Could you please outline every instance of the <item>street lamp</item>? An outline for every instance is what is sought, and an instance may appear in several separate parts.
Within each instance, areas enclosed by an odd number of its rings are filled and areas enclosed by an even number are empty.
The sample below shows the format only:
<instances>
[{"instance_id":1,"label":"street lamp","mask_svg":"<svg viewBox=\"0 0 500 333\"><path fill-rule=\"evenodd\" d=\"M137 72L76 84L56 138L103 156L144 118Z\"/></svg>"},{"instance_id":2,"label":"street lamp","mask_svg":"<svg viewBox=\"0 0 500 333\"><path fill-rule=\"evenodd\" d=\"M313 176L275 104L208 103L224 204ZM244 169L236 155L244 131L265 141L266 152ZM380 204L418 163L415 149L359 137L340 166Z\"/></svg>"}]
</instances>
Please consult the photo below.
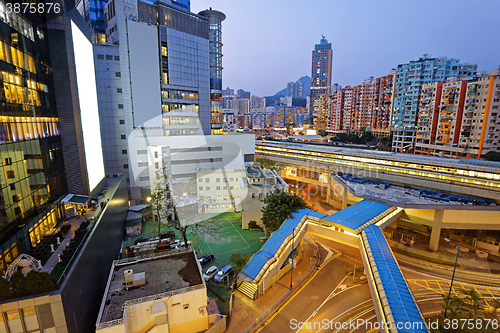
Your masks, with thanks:
<instances>
[{"instance_id":1,"label":"street lamp","mask_svg":"<svg viewBox=\"0 0 500 333\"><path fill-rule=\"evenodd\" d=\"M294 259L294 242L295 232L295 228L293 228L292 237L292 256L291 261L292 259L291 266L291 275L290 290L292 290L293 286L293 277ZM305 230L300 230L303 232L305 232Z\"/></svg>"},{"instance_id":2,"label":"street lamp","mask_svg":"<svg viewBox=\"0 0 500 333\"><path fill-rule=\"evenodd\" d=\"M444 238L444 240L454 245L458 248L457 251L456 259L452 277L450 285L450 288L448 298L448 302L449 302L451 295L452 287L456 269L458 259L460 250L460 246L457 245L452 242L447 238ZM444 314L444 318L446 318L447 311L447 307L446 306Z\"/></svg>"},{"instance_id":3,"label":"street lamp","mask_svg":"<svg viewBox=\"0 0 500 333\"><path fill-rule=\"evenodd\" d=\"M146 199L148 203L150 202L152 198L148 196Z\"/></svg>"}]
</instances>

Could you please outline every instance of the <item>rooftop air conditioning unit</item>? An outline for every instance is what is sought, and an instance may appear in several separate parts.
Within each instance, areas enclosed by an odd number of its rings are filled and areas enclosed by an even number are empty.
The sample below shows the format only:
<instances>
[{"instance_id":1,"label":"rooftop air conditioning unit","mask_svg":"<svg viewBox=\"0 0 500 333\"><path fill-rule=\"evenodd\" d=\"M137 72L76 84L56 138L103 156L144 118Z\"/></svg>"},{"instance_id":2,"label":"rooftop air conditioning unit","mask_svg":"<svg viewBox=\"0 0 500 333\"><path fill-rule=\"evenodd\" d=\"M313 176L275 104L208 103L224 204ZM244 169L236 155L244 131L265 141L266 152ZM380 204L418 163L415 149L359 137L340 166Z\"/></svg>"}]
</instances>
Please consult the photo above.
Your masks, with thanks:
<instances>
[{"instance_id":1,"label":"rooftop air conditioning unit","mask_svg":"<svg viewBox=\"0 0 500 333\"><path fill-rule=\"evenodd\" d=\"M124 271L124 282L127 284L131 284L133 281L133 269L129 269Z\"/></svg>"}]
</instances>

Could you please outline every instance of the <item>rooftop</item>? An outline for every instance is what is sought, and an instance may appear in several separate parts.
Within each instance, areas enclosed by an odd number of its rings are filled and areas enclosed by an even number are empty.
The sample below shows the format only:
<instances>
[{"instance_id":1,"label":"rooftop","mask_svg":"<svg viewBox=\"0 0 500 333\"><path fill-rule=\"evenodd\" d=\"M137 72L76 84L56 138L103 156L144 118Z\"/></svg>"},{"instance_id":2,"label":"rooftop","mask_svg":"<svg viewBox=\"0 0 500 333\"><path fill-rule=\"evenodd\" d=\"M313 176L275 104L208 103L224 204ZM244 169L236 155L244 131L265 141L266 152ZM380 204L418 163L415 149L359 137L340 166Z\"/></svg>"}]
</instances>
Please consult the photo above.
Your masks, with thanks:
<instances>
[{"instance_id":1,"label":"rooftop","mask_svg":"<svg viewBox=\"0 0 500 333\"><path fill-rule=\"evenodd\" d=\"M198 261L193 251L189 251L163 254L154 256L147 256L131 258L115 261L112 268L112 276L106 289L104 307L100 314L101 322L106 322L117 319L122 318L123 314L122 307L125 302L144 297L180 290L184 288L199 285L204 285L199 266ZM146 284L142 286L133 288L126 289L124 279L124 271L132 268L134 274L144 272Z\"/></svg>"},{"instance_id":2,"label":"rooftop","mask_svg":"<svg viewBox=\"0 0 500 333\"><path fill-rule=\"evenodd\" d=\"M264 175L262 171L259 167L253 166L247 166L246 168L247 176L250 178L264 178Z\"/></svg>"},{"instance_id":3,"label":"rooftop","mask_svg":"<svg viewBox=\"0 0 500 333\"><path fill-rule=\"evenodd\" d=\"M362 233L362 239L365 247L375 284L381 297L381 302L385 309L393 318L396 323L418 323L422 325L418 329L416 324L410 329L404 330L404 332L427 332L423 317L394 257L381 229L373 224L364 229Z\"/></svg>"},{"instance_id":4,"label":"rooftop","mask_svg":"<svg viewBox=\"0 0 500 333\"><path fill-rule=\"evenodd\" d=\"M348 148L338 147L325 144L312 144L298 143L255 140L256 146L261 145L283 147L294 148L304 150L318 151L324 153L336 153L344 155L353 155L368 158L372 158L375 160L365 162L377 162L377 160L391 160L409 162L419 164L442 166L449 166L455 168L470 170L481 170L499 173L500 162L482 161L442 157L436 157L423 155L399 153L372 150Z\"/></svg>"},{"instance_id":5,"label":"rooftop","mask_svg":"<svg viewBox=\"0 0 500 333\"><path fill-rule=\"evenodd\" d=\"M392 209L392 207L381 203L365 200L363 200L338 212L330 216L324 218L324 220L339 224L358 233L362 231L362 227L369 222L376 219L380 214L388 214Z\"/></svg>"},{"instance_id":6,"label":"rooftop","mask_svg":"<svg viewBox=\"0 0 500 333\"><path fill-rule=\"evenodd\" d=\"M500 210L500 206L493 204L492 200L478 199L469 196L457 195L451 195L444 193L433 191L425 191L421 189L415 189L392 184L384 189L381 189L379 184L367 182L361 184L347 180L337 175L336 179L345 184L347 189L354 195L366 199L385 203L389 205L405 208L427 208L423 206L433 209L440 209L439 206L449 210L451 205L455 209L469 209L492 210ZM419 196L414 196L414 190L418 191ZM436 193L432 195L426 194L428 192ZM467 199L470 203L466 203ZM472 202L476 199L476 203ZM379 183L388 184L381 182ZM480 202L485 201L485 203Z\"/></svg>"}]
</instances>

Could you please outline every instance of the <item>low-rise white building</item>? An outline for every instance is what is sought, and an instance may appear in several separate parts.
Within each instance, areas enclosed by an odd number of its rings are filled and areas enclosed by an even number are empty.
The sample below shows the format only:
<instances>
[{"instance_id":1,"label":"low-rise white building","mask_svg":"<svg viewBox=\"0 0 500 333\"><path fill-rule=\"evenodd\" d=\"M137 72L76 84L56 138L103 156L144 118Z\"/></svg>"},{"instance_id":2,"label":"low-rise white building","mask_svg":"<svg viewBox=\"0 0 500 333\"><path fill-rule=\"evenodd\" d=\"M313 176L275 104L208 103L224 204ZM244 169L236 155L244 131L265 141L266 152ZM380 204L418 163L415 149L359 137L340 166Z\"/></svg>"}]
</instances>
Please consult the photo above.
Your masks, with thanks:
<instances>
[{"instance_id":1,"label":"low-rise white building","mask_svg":"<svg viewBox=\"0 0 500 333\"><path fill-rule=\"evenodd\" d=\"M246 166L246 175L240 179L242 212L242 229L248 229L248 224L250 221L254 221L261 226L262 211L261 211L265 204L261 201L273 191L278 190L289 191L289 186L275 171L264 169L257 165Z\"/></svg>"},{"instance_id":2,"label":"low-rise white building","mask_svg":"<svg viewBox=\"0 0 500 333\"><path fill-rule=\"evenodd\" d=\"M214 322L215 318L219 319L220 315L211 315L207 300L207 291L199 263L193 250L189 249L182 251L177 251L166 254L160 254L114 261L112 266L96 324L96 332L102 333L167 332L198 332L207 330Z\"/></svg>"},{"instance_id":3,"label":"low-rise white building","mask_svg":"<svg viewBox=\"0 0 500 333\"><path fill-rule=\"evenodd\" d=\"M196 175L197 179L197 191L200 204L199 208L201 213L217 213L237 211L241 211L241 190L240 179L245 176L245 170L242 165L242 168L236 169L219 169L215 170L209 169L199 169Z\"/></svg>"},{"instance_id":4,"label":"low-rise white building","mask_svg":"<svg viewBox=\"0 0 500 333\"><path fill-rule=\"evenodd\" d=\"M144 203L144 195L150 191L151 185L155 180L157 171L165 166L168 172L174 196L181 195L197 195L196 180L196 173L198 169L232 169L243 168L245 164L253 162L255 150L255 136L250 134L213 135L205 136L200 135L190 136L164 136L161 128L136 128L128 138L128 147L130 178L130 197L133 205Z\"/></svg>"}]
</instances>

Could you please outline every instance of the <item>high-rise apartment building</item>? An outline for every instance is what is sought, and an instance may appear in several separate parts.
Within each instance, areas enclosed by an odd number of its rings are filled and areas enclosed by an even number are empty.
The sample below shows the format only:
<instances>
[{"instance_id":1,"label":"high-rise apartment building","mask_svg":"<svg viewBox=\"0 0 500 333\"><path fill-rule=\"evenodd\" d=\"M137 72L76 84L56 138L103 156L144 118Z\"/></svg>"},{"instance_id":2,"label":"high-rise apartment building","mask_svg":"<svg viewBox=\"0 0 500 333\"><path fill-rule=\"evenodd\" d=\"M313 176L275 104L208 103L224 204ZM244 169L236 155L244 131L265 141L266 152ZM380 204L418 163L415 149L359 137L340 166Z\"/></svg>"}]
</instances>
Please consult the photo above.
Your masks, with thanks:
<instances>
[{"instance_id":1,"label":"high-rise apartment building","mask_svg":"<svg viewBox=\"0 0 500 333\"><path fill-rule=\"evenodd\" d=\"M350 129L350 121L352 100L353 90L349 85L344 88L338 89L336 93L329 98L328 113L327 131L335 133L344 132Z\"/></svg>"},{"instance_id":2,"label":"high-rise apartment building","mask_svg":"<svg viewBox=\"0 0 500 333\"><path fill-rule=\"evenodd\" d=\"M283 128L287 125L289 125L293 124L294 120L294 107L292 106L287 106L281 105L279 106L275 106L274 109L274 127L279 127Z\"/></svg>"},{"instance_id":3,"label":"high-rise apartment building","mask_svg":"<svg viewBox=\"0 0 500 333\"><path fill-rule=\"evenodd\" d=\"M351 117L350 122L351 120L350 130L355 131L360 131L363 129L369 129L371 121L372 97L374 86L375 79L372 77L367 79L361 84L353 87L353 91Z\"/></svg>"},{"instance_id":4,"label":"high-rise apartment building","mask_svg":"<svg viewBox=\"0 0 500 333\"><path fill-rule=\"evenodd\" d=\"M323 35L320 44L315 44L315 48L312 52L312 69L311 80L310 103L310 112L312 112L311 116L314 116L314 100L320 96L324 95L329 96L330 92L332 69L332 62L333 52L331 48L331 43L329 43Z\"/></svg>"},{"instance_id":5,"label":"high-rise apartment building","mask_svg":"<svg viewBox=\"0 0 500 333\"><path fill-rule=\"evenodd\" d=\"M211 128L212 134L222 134L223 130L222 126L223 122L222 107L222 43L222 21L224 21L226 17L223 13L210 8L209 10L202 11L198 14L209 19L209 45L210 67L210 92L211 114Z\"/></svg>"},{"instance_id":6,"label":"high-rise apartment building","mask_svg":"<svg viewBox=\"0 0 500 333\"><path fill-rule=\"evenodd\" d=\"M250 112L250 100L246 98L242 98L242 99L237 100L239 104L239 114L246 114Z\"/></svg>"},{"instance_id":7,"label":"high-rise apartment building","mask_svg":"<svg viewBox=\"0 0 500 333\"><path fill-rule=\"evenodd\" d=\"M266 107L266 100L263 96L263 98L255 96L252 96L250 100L250 108L251 110L258 109L265 109Z\"/></svg>"},{"instance_id":8,"label":"high-rise apartment building","mask_svg":"<svg viewBox=\"0 0 500 333\"><path fill-rule=\"evenodd\" d=\"M315 99L314 102L315 117L314 118L314 125L315 129L320 130L318 129L326 130L328 121L328 108L330 97L326 95L322 95Z\"/></svg>"},{"instance_id":9,"label":"high-rise apartment building","mask_svg":"<svg viewBox=\"0 0 500 333\"><path fill-rule=\"evenodd\" d=\"M398 65L396 75L394 105L393 109L392 126L393 141L392 150L398 152L407 152L414 147L421 90L422 85L427 83L446 80L446 78L453 76L462 77L475 76L477 69L477 65L460 64L458 59L436 58L429 58L423 57L418 60L403 64Z\"/></svg>"},{"instance_id":10,"label":"high-rise apartment building","mask_svg":"<svg viewBox=\"0 0 500 333\"><path fill-rule=\"evenodd\" d=\"M373 135L377 137L386 137L390 136L392 109L394 94L394 87L396 73L394 71L388 75L376 78L374 83L372 96L371 119L370 127Z\"/></svg>"},{"instance_id":11,"label":"high-rise apartment building","mask_svg":"<svg viewBox=\"0 0 500 333\"><path fill-rule=\"evenodd\" d=\"M234 94L234 89L230 89L228 86L223 92L223 96L233 96Z\"/></svg>"},{"instance_id":12,"label":"high-rise apartment building","mask_svg":"<svg viewBox=\"0 0 500 333\"><path fill-rule=\"evenodd\" d=\"M500 128L499 112L500 98L500 70L492 70L489 76L483 76L476 78L450 78L446 81L436 82L423 85L420 105L415 153L436 156L440 156L478 159L487 152L500 150L499 132Z\"/></svg>"},{"instance_id":13,"label":"high-rise apartment building","mask_svg":"<svg viewBox=\"0 0 500 333\"><path fill-rule=\"evenodd\" d=\"M245 98L250 99L251 95L250 92L245 91L242 89L238 89L236 94L239 99L241 99Z\"/></svg>"},{"instance_id":14,"label":"high-rise apartment building","mask_svg":"<svg viewBox=\"0 0 500 333\"><path fill-rule=\"evenodd\" d=\"M289 82L287 85L287 97L298 98L304 98L304 84L301 80L296 82Z\"/></svg>"}]
</instances>

